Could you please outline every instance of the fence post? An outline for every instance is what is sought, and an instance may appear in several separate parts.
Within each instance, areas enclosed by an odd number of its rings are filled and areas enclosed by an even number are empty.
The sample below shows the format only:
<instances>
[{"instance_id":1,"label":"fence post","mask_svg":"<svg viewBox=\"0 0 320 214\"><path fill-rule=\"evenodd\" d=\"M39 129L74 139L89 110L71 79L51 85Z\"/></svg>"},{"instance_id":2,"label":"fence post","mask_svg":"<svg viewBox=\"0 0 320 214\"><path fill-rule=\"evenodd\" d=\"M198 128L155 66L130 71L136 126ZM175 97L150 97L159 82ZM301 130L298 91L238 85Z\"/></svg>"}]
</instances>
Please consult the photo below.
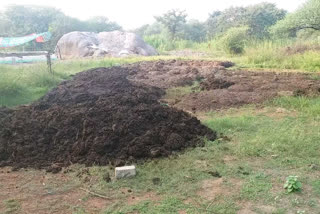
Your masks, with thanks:
<instances>
[{"instance_id":1,"label":"fence post","mask_svg":"<svg viewBox=\"0 0 320 214\"><path fill-rule=\"evenodd\" d=\"M48 68L48 72L51 73L52 73L51 58L50 51L48 51L46 55Z\"/></svg>"},{"instance_id":2,"label":"fence post","mask_svg":"<svg viewBox=\"0 0 320 214\"><path fill-rule=\"evenodd\" d=\"M16 63L16 58L14 57L12 57L12 64L15 65Z\"/></svg>"}]
</instances>

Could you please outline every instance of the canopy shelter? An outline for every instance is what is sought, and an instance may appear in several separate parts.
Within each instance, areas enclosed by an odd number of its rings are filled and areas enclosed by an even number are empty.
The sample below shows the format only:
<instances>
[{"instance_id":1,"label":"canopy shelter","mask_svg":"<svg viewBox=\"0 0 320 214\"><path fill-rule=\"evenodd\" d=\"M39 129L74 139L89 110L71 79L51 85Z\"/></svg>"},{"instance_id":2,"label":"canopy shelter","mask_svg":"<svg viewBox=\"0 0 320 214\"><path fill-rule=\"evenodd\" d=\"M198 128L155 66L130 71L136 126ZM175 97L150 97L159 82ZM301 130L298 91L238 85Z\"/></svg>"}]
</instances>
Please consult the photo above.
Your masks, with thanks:
<instances>
[{"instance_id":1,"label":"canopy shelter","mask_svg":"<svg viewBox=\"0 0 320 214\"><path fill-rule=\"evenodd\" d=\"M47 60L48 65L48 69L51 73L51 56L49 52L47 51L33 51L31 52L0 52L0 64L13 64L27 62L33 62ZM3 48L9 48L14 47L25 44L29 42L34 40L39 43L43 43L49 41L51 38L51 33L49 32L43 32L45 33L40 33L38 34L34 33L26 36L20 37L0 37L0 51L2 47Z\"/></svg>"},{"instance_id":2,"label":"canopy shelter","mask_svg":"<svg viewBox=\"0 0 320 214\"><path fill-rule=\"evenodd\" d=\"M0 48L8 48L17 46L22 45L29 42L34 40L39 43L41 43L49 41L51 38L51 33L49 32L43 32L45 33L40 33L38 34L34 33L26 36L20 37L0 37Z\"/></svg>"}]
</instances>

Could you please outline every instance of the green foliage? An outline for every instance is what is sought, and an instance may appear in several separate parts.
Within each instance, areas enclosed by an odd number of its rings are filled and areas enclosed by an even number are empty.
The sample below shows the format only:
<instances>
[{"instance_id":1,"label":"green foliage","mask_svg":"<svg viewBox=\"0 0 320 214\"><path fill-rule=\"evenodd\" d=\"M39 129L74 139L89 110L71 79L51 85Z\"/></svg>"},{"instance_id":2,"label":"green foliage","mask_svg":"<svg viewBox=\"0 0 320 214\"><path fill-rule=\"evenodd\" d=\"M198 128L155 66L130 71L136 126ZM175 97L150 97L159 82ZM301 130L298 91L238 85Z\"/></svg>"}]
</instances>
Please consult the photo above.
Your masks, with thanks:
<instances>
[{"instance_id":1,"label":"green foliage","mask_svg":"<svg viewBox=\"0 0 320 214\"><path fill-rule=\"evenodd\" d=\"M242 25L243 25L244 21L245 8L241 7L231 7L223 11L215 11L211 14L210 14L208 19L207 20L208 29L209 37L212 38L218 36L227 31L231 28L238 27Z\"/></svg>"},{"instance_id":2,"label":"green foliage","mask_svg":"<svg viewBox=\"0 0 320 214\"><path fill-rule=\"evenodd\" d=\"M246 8L245 21L244 25L250 26L249 27L249 34L259 39L268 38L269 36L269 28L273 25L278 21L283 19L286 15L286 11L281 9L278 9L275 4L269 3L260 3Z\"/></svg>"},{"instance_id":3,"label":"green foliage","mask_svg":"<svg viewBox=\"0 0 320 214\"><path fill-rule=\"evenodd\" d=\"M196 20L191 20L183 26L183 29L181 35L179 35L179 37L186 40L190 40L196 42L201 42L205 40L206 38L206 29L204 24Z\"/></svg>"},{"instance_id":4,"label":"green foliage","mask_svg":"<svg viewBox=\"0 0 320 214\"><path fill-rule=\"evenodd\" d=\"M10 214L19 213L21 209L21 205L17 200L13 199L8 199L10 200L5 200L4 202L6 209L4 213L5 214Z\"/></svg>"},{"instance_id":5,"label":"green foliage","mask_svg":"<svg viewBox=\"0 0 320 214\"><path fill-rule=\"evenodd\" d=\"M300 181L299 181L297 176L291 176L287 177L287 179L285 185L284 183L284 188L288 190L286 191L289 193L300 191L301 191L302 185Z\"/></svg>"},{"instance_id":6,"label":"green foliage","mask_svg":"<svg viewBox=\"0 0 320 214\"><path fill-rule=\"evenodd\" d=\"M176 39L177 34L181 29L181 28L186 22L186 20L187 14L183 11L172 9L174 10L171 10L161 16L158 16L154 18L159 22L163 24L168 31L170 35L170 39Z\"/></svg>"},{"instance_id":7,"label":"green foliage","mask_svg":"<svg viewBox=\"0 0 320 214\"><path fill-rule=\"evenodd\" d=\"M49 42L43 44L41 43L31 42L23 46L14 49L37 50L53 50L57 42L63 34L73 31L91 31L96 32L117 30L122 28L117 23L111 22L105 17L95 17L86 21L81 21L77 19L67 16L57 9L49 7L19 5L11 5L6 8L3 13L0 13L0 27L1 37L14 36L24 36L33 33L37 33L49 31L52 33L53 37Z\"/></svg>"},{"instance_id":8,"label":"green foliage","mask_svg":"<svg viewBox=\"0 0 320 214\"><path fill-rule=\"evenodd\" d=\"M225 34L220 40L223 48L227 53L234 54L242 54L244 51L245 45L248 38L248 33L247 35L248 28L246 27L241 27L237 28L232 28L228 30Z\"/></svg>"},{"instance_id":9,"label":"green foliage","mask_svg":"<svg viewBox=\"0 0 320 214\"><path fill-rule=\"evenodd\" d=\"M109 31L120 30L122 29L121 26L114 22L110 22L108 18L103 16L98 16L91 18L86 21L88 28L87 26L87 31L94 32L100 32Z\"/></svg>"},{"instance_id":10,"label":"green foliage","mask_svg":"<svg viewBox=\"0 0 320 214\"><path fill-rule=\"evenodd\" d=\"M159 35L164 34L166 30L164 26L161 23L157 22L153 22L155 23L148 25L150 24L144 25L132 31L135 33L143 37L148 36L155 35Z\"/></svg>"},{"instance_id":11,"label":"green foliage","mask_svg":"<svg viewBox=\"0 0 320 214\"><path fill-rule=\"evenodd\" d=\"M214 37L226 32L231 28L243 26L248 26L249 34L254 37L259 39L269 37L269 33L268 31L269 27L275 24L279 20L283 19L286 13L286 11L276 8L275 4L267 3L262 3L251 6L245 7L232 7L227 9L223 11L216 11L211 14L208 19L207 22L209 37Z\"/></svg>"},{"instance_id":12,"label":"green foliage","mask_svg":"<svg viewBox=\"0 0 320 214\"><path fill-rule=\"evenodd\" d=\"M175 49L174 42L175 41L170 40L166 37L165 36L160 34L156 34L156 35L145 36L144 38L145 42L146 42L155 48L159 51L162 52L171 50Z\"/></svg>"},{"instance_id":13,"label":"green foliage","mask_svg":"<svg viewBox=\"0 0 320 214\"><path fill-rule=\"evenodd\" d=\"M298 31L306 29L310 29L314 31L319 31L320 29L320 1L318 0L307 0L307 2L300 8L295 12L290 14L284 19L280 21L274 26L271 28L271 32L274 36L279 37L295 36Z\"/></svg>"},{"instance_id":14,"label":"green foliage","mask_svg":"<svg viewBox=\"0 0 320 214\"><path fill-rule=\"evenodd\" d=\"M223 59L227 59L235 62L240 67L252 68L285 69L293 69L303 71L315 72L320 71L320 48L318 40L287 40L289 39L281 40L255 40L250 37L250 41L245 44L243 55L236 55L226 58L225 54L220 50L224 50L220 46L221 42L217 39L196 46L202 50L209 51L213 55ZM211 48L208 48L209 44Z\"/></svg>"},{"instance_id":15,"label":"green foliage","mask_svg":"<svg viewBox=\"0 0 320 214\"><path fill-rule=\"evenodd\" d=\"M159 34L155 35L145 36L144 39L147 43L156 48L159 52L163 52L167 51L183 49L191 48L195 45L194 44L192 41L188 40L177 39L175 40L170 40L169 38L162 34Z\"/></svg>"}]
</instances>

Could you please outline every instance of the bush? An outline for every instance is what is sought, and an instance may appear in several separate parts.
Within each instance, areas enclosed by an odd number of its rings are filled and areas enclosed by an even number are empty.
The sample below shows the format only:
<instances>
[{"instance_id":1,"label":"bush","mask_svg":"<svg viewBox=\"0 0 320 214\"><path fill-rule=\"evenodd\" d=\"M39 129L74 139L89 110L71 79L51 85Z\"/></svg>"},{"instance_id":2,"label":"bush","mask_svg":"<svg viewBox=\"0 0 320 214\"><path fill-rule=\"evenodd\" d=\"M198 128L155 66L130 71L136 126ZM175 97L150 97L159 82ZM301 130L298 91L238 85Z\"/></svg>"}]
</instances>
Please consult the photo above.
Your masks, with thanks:
<instances>
[{"instance_id":1,"label":"bush","mask_svg":"<svg viewBox=\"0 0 320 214\"><path fill-rule=\"evenodd\" d=\"M144 39L145 41L156 49L160 52L170 51L173 50L177 50L182 49L191 48L194 46L194 42L193 42L189 40L184 40L180 39L176 40L171 40L167 37L165 35L159 34L154 34L156 35L145 36Z\"/></svg>"},{"instance_id":2,"label":"bush","mask_svg":"<svg viewBox=\"0 0 320 214\"><path fill-rule=\"evenodd\" d=\"M248 35L247 33L248 31L248 27L239 27L235 28L232 28L227 31L224 36L221 37L220 42L222 46L224 51L231 54L241 54L245 51L244 50Z\"/></svg>"}]
</instances>

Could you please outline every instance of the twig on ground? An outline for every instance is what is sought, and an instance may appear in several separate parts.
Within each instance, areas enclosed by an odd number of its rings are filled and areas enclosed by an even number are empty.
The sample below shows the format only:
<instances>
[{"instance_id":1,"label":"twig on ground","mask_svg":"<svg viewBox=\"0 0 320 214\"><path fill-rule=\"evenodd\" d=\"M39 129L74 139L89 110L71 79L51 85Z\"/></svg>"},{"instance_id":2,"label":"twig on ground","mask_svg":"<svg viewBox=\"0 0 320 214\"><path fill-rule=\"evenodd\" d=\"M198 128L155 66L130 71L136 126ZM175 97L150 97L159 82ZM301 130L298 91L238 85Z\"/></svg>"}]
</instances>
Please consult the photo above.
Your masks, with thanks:
<instances>
[{"instance_id":1,"label":"twig on ground","mask_svg":"<svg viewBox=\"0 0 320 214\"><path fill-rule=\"evenodd\" d=\"M82 190L92 195L102 198L109 200L110 200L110 198L106 196L96 193L84 188L79 188Z\"/></svg>"}]
</instances>

